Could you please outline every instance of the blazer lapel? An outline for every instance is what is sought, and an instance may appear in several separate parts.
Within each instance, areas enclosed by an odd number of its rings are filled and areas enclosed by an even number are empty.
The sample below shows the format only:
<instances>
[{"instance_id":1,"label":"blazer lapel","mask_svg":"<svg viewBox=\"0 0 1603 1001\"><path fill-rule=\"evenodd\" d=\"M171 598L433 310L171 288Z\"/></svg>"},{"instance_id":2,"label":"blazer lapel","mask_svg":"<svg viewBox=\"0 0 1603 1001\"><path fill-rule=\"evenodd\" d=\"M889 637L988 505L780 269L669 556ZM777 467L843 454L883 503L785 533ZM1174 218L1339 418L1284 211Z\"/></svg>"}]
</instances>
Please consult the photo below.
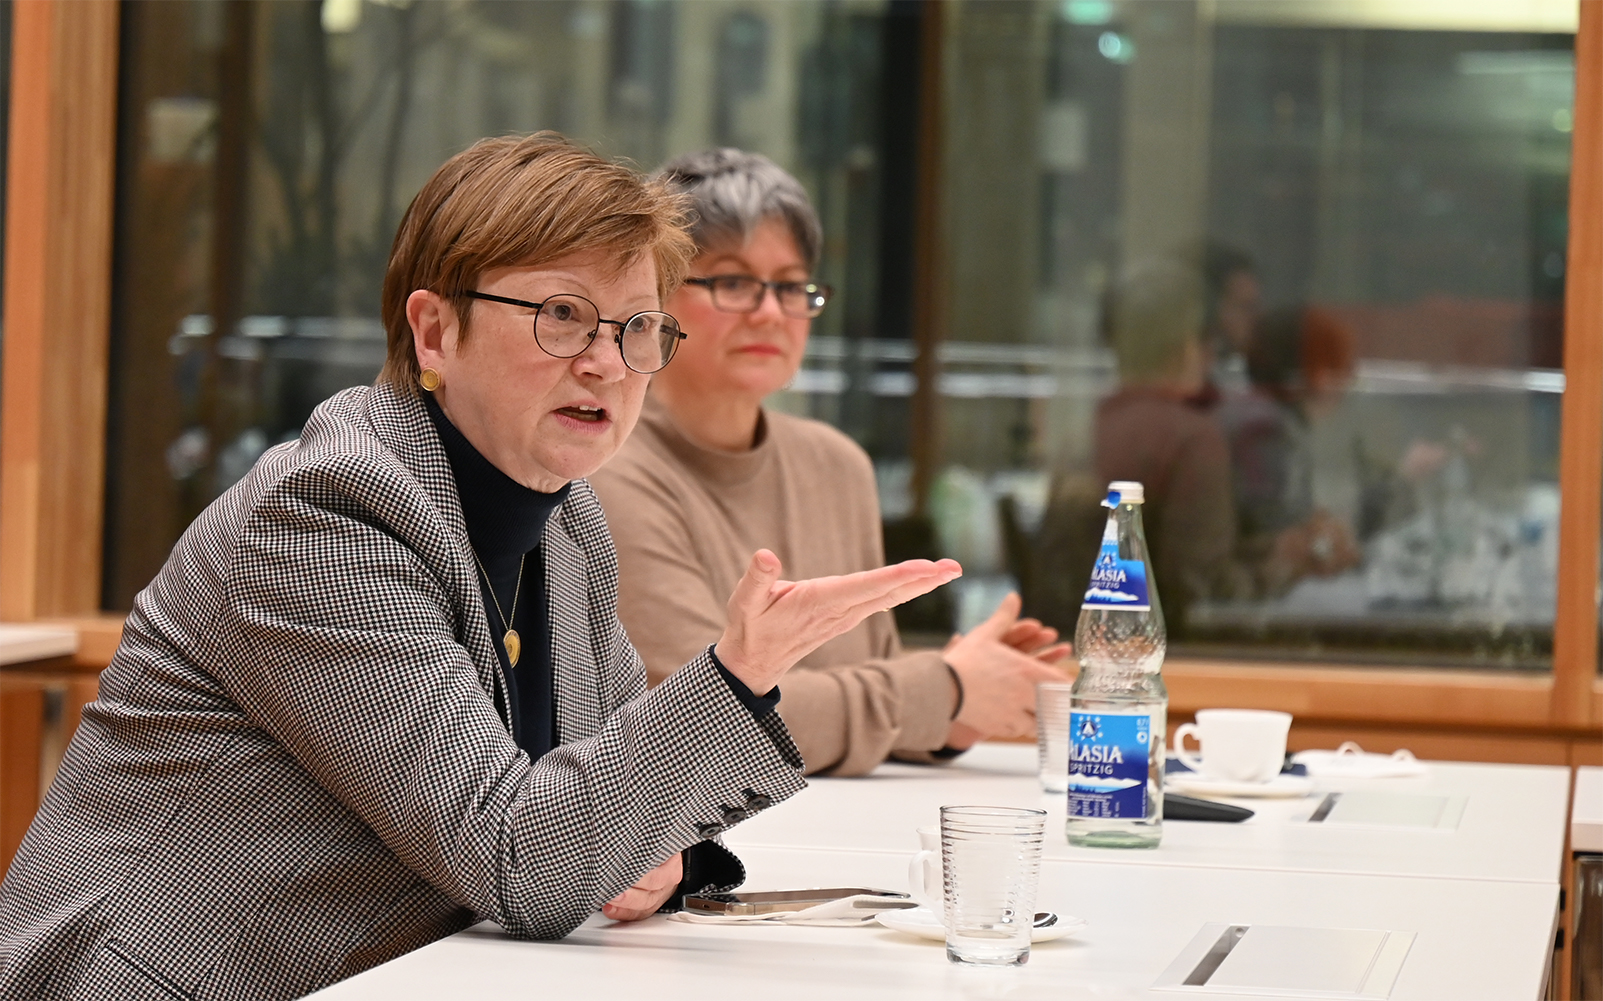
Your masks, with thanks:
<instances>
[{"instance_id":1,"label":"blazer lapel","mask_svg":"<svg viewBox=\"0 0 1603 1001\"><path fill-rule=\"evenodd\" d=\"M585 555L566 527L567 504L548 522L542 542L544 558L557 719L556 743L565 743L591 736L599 730L602 720L602 694L599 689L599 674L589 639L591 616Z\"/></svg>"},{"instance_id":2,"label":"blazer lapel","mask_svg":"<svg viewBox=\"0 0 1603 1001\"><path fill-rule=\"evenodd\" d=\"M439 547L420 552L424 559L439 570L450 591L460 618L459 639L469 652L483 686L496 700L504 722L511 729L508 703L478 581L478 574L467 533L454 475L437 431L418 396L399 393L390 383L377 383L369 391L367 413L380 440L407 467L437 509L446 532Z\"/></svg>"}]
</instances>

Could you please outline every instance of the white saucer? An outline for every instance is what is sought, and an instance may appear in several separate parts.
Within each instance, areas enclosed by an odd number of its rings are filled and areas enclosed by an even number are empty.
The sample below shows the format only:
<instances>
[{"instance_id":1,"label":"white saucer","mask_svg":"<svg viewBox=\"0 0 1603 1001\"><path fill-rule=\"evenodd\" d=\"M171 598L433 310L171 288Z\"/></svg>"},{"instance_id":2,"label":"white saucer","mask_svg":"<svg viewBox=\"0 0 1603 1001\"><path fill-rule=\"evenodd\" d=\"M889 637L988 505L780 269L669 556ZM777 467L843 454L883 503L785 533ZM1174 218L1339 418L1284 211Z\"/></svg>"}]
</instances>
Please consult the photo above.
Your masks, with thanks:
<instances>
[{"instance_id":1,"label":"white saucer","mask_svg":"<svg viewBox=\"0 0 1603 1001\"><path fill-rule=\"evenodd\" d=\"M1196 773L1172 772L1164 776L1165 788L1181 794L1208 797L1247 798L1298 798L1308 795L1313 789L1313 781L1305 776L1281 774L1267 782L1261 783L1215 780Z\"/></svg>"},{"instance_id":2,"label":"white saucer","mask_svg":"<svg viewBox=\"0 0 1603 1001\"><path fill-rule=\"evenodd\" d=\"M876 915L876 919L880 924L897 931L923 938L945 941L945 929L942 919L929 909L923 906L909 909L884 910ZM1053 926L1032 929L1031 943L1048 942L1075 934L1085 929L1089 925L1085 919L1061 915Z\"/></svg>"}]
</instances>

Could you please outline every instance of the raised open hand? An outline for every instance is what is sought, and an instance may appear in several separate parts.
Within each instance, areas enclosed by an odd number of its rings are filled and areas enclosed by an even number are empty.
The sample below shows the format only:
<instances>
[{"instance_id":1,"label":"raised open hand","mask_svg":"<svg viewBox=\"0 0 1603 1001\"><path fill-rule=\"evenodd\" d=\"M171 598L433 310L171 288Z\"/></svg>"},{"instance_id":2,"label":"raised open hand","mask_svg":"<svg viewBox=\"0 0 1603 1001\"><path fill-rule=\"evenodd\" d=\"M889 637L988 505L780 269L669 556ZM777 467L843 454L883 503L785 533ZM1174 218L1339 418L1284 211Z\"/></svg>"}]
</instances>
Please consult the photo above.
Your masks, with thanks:
<instances>
[{"instance_id":1,"label":"raised open hand","mask_svg":"<svg viewBox=\"0 0 1603 1001\"><path fill-rule=\"evenodd\" d=\"M766 549L757 551L728 603L728 625L715 650L722 664L754 693L766 694L799 659L829 640L850 630L869 615L886 610L961 576L961 567L953 560L913 560L859 573L799 581L781 581L782 566L776 555Z\"/></svg>"}]
</instances>

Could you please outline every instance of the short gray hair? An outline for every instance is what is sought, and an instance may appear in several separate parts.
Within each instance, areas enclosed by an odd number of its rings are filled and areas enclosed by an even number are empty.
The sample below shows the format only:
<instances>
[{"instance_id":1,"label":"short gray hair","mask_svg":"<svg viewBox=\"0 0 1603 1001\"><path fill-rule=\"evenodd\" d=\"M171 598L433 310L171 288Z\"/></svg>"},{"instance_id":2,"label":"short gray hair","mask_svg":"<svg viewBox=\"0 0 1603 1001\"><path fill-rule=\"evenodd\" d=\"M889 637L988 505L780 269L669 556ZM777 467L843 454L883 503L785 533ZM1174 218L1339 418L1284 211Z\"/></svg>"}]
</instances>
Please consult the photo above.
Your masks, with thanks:
<instances>
[{"instance_id":1,"label":"short gray hair","mask_svg":"<svg viewBox=\"0 0 1603 1001\"><path fill-rule=\"evenodd\" d=\"M691 197L695 216L691 231L700 252L732 246L743 246L757 227L765 220L774 219L785 224L810 269L818 263L822 244L822 227L806 192L798 180L765 156L732 148L716 148L683 155L666 162L656 175Z\"/></svg>"}]
</instances>

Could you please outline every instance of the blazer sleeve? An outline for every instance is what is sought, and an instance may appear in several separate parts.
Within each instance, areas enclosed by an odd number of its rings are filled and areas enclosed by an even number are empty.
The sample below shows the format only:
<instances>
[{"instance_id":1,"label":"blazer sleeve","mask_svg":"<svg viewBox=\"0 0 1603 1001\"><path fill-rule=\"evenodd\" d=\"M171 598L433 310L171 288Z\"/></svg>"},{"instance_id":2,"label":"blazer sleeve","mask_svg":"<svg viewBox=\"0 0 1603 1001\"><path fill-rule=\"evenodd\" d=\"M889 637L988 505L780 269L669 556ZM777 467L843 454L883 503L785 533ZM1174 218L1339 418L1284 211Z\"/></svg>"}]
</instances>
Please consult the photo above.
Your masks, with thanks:
<instances>
[{"instance_id":1,"label":"blazer sleeve","mask_svg":"<svg viewBox=\"0 0 1603 1001\"><path fill-rule=\"evenodd\" d=\"M783 696L778 709L803 756L809 775L854 776L867 774L890 757L920 761L945 743L955 692L939 652L922 651L885 659L793 669L782 681Z\"/></svg>"},{"instance_id":2,"label":"blazer sleeve","mask_svg":"<svg viewBox=\"0 0 1603 1001\"><path fill-rule=\"evenodd\" d=\"M802 788L799 758L777 718L757 720L738 702L705 654L693 660L664 685L616 708L594 736L558 747L534 763L515 745L458 636L460 625L437 571L360 497L372 489L314 466L299 469L263 497L247 523L230 561L223 611L214 631L216 672L232 696L345 806L358 815L406 865L463 906L522 937L559 938L668 857ZM639 670L620 629L611 629L623 647L610 652Z\"/></svg>"}]
</instances>

